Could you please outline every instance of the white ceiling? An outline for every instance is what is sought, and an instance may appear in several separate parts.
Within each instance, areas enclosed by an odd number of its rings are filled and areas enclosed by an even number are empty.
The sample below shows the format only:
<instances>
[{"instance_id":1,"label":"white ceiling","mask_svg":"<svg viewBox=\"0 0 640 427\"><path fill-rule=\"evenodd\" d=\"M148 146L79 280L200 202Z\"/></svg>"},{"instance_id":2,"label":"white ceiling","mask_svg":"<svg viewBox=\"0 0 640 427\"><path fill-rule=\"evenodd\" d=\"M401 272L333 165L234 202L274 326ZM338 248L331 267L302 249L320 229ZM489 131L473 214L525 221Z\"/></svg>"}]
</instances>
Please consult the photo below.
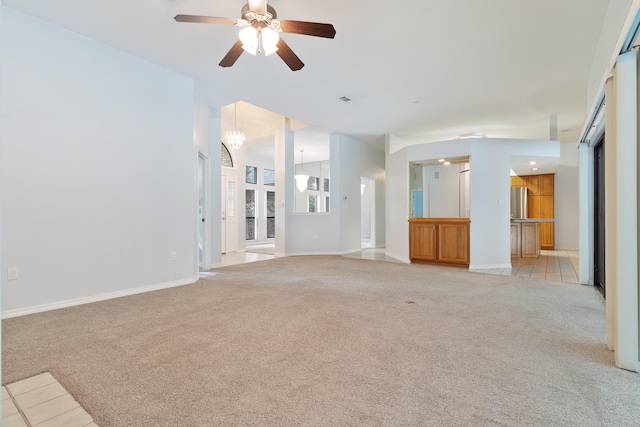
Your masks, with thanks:
<instances>
[{"instance_id":1,"label":"white ceiling","mask_svg":"<svg viewBox=\"0 0 640 427\"><path fill-rule=\"evenodd\" d=\"M559 166L559 157L527 156L512 156L511 161L511 165L512 175L524 176L529 175L552 174L557 173ZM534 165L530 163L535 162Z\"/></svg>"},{"instance_id":2,"label":"white ceiling","mask_svg":"<svg viewBox=\"0 0 640 427\"><path fill-rule=\"evenodd\" d=\"M430 141L453 139L463 133L479 132L491 137L549 139L549 116L557 114L560 140L577 141L586 116L586 81L609 0L398 0L385 3L361 0L271 0L280 18L332 23L338 31L334 40L284 33L283 38L307 66L292 73L277 55L265 57L243 54L232 68L222 68L217 65L236 40L238 30L232 26L178 23L172 19L177 14L196 14L239 18L244 0L2 0L2 4L191 76L202 82L211 106L217 109L240 100L309 125L309 131L366 135L395 134ZM337 99L343 95L353 99L348 104Z\"/></svg>"}]
</instances>

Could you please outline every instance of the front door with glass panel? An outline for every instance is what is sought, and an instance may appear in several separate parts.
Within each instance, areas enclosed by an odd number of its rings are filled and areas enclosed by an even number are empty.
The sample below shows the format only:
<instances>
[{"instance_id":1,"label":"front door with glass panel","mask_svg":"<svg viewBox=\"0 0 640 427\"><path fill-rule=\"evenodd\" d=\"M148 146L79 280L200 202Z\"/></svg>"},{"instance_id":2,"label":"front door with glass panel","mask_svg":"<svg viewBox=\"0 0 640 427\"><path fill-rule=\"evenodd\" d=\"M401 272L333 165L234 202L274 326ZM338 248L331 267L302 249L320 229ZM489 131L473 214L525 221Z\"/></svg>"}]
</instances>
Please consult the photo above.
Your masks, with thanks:
<instances>
[{"instance_id":1,"label":"front door with glass panel","mask_svg":"<svg viewBox=\"0 0 640 427\"><path fill-rule=\"evenodd\" d=\"M222 177L222 186L221 191L222 199L221 203L222 209L222 222L221 226L222 246L222 253L231 253L237 251L237 238L238 234L237 221L237 178L228 175Z\"/></svg>"}]
</instances>

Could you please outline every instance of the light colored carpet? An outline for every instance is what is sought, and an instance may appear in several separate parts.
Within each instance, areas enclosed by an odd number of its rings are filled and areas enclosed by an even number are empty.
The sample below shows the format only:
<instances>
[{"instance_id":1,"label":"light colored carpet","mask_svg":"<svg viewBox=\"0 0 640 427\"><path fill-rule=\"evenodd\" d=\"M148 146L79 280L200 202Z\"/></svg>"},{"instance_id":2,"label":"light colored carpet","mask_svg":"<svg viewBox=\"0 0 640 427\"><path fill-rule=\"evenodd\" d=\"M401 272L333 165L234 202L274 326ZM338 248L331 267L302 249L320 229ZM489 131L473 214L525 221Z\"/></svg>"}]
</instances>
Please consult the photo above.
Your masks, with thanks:
<instances>
[{"instance_id":1,"label":"light colored carpet","mask_svg":"<svg viewBox=\"0 0 640 427\"><path fill-rule=\"evenodd\" d=\"M640 426L640 376L613 367L613 355L605 346L604 301L592 287L513 277L470 273L461 269L320 256L283 258L217 269L222 273L191 285L17 318L3 320L3 384L49 370L101 426L346 426Z\"/></svg>"}]
</instances>

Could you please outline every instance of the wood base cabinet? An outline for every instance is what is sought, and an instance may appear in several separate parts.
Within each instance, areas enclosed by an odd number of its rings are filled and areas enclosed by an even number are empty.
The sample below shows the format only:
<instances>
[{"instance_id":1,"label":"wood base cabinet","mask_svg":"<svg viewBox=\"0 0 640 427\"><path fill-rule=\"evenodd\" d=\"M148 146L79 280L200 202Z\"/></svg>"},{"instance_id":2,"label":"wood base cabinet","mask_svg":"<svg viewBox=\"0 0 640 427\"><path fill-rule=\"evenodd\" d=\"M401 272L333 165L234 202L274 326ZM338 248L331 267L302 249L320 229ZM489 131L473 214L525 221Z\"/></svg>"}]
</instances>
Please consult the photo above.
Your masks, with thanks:
<instances>
[{"instance_id":1,"label":"wood base cabinet","mask_svg":"<svg viewBox=\"0 0 640 427\"><path fill-rule=\"evenodd\" d=\"M470 232L470 220L466 218L410 218L409 223L410 258L412 262L416 262L468 267L470 256L469 236Z\"/></svg>"},{"instance_id":2,"label":"wood base cabinet","mask_svg":"<svg viewBox=\"0 0 640 427\"><path fill-rule=\"evenodd\" d=\"M521 222L516 223L512 222L510 226L511 248L511 256L512 260L531 260L535 261L539 257L540 251L540 233L539 228L541 224L536 222Z\"/></svg>"}]
</instances>

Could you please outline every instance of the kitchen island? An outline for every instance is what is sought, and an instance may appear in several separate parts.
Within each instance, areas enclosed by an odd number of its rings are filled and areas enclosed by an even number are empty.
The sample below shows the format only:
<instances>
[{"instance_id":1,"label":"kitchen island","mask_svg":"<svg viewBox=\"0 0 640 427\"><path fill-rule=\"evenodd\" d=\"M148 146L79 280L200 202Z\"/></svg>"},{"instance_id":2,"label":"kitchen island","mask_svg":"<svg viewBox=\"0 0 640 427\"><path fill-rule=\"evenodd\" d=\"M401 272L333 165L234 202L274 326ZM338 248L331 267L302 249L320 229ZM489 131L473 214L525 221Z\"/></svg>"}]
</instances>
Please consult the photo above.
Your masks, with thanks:
<instances>
[{"instance_id":1,"label":"kitchen island","mask_svg":"<svg viewBox=\"0 0 640 427\"><path fill-rule=\"evenodd\" d=\"M512 219L510 227L511 257L512 262L523 263L537 263L541 248L540 241L540 223L554 222L554 219L535 218L533 219Z\"/></svg>"}]
</instances>

